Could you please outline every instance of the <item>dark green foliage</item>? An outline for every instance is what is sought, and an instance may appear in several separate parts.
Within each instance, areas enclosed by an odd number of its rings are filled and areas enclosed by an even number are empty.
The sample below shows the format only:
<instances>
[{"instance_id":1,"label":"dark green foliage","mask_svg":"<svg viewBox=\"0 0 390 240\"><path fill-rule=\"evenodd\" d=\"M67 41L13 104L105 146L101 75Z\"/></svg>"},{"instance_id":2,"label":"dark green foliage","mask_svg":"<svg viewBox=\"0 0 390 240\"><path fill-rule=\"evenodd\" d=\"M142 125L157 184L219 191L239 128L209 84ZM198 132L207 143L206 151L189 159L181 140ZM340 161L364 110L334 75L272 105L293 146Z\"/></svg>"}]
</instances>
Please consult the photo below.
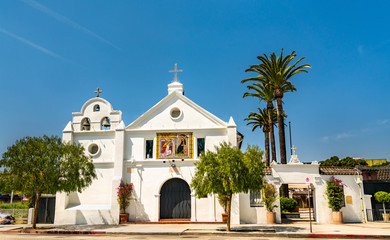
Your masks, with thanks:
<instances>
[{"instance_id":1,"label":"dark green foliage","mask_svg":"<svg viewBox=\"0 0 390 240\"><path fill-rule=\"evenodd\" d=\"M29 203L27 202L18 202L14 203L1 203L0 205L0 209L28 209L29 207Z\"/></svg>"},{"instance_id":2,"label":"dark green foliage","mask_svg":"<svg viewBox=\"0 0 390 240\"><path fill-rule=\"evenodd\" d=\"M281 208L282 212L293 212L298 205L298 203L295 199L283 197L281 197L280 200Z\"/></svg>"},{"instance_id":3,"label":"dark green foliage","mask_svg":"<svg viewBox=\"0 0 390 240\"><path fill-rule=\"evenodd\" d=\"M96 175L93 164L91 159L84 154L84 148L80 145L62 142L61 138L54 136L50 137L44 136L42 137L25 137L19 140L13 145L7 148L0 161L0 167L4 167L4 172L0 176L0 190L4 192L19 191L28 195L32 195L33 191L37 193L33 223L33 228L35 228L36 220L36 213L38 206L41 193L54 194L61 191L66 192L81 191L91 184Z\"/></svg>"},{"instance_id":4,"label":"dark green foliage","mask_svg":"<svg viewBox=\"0 0 390 240\"><path fill-rule=\"evenodd\" d=\"M364 166L368 165L367 164L367 162L361 159L357 160L352 159L354 158L348 157L341 159L338 158L340 157L335 156L332 157L323 161L320 161L320 166L331 166L350 167L354 167L359 165Z\"/></svg>"},{"instance_id":5,"label":"dark green foliage","mask_svg":"<svg viewBox=\"0 0 390 240\"><path fill-rule=\"evenodd\" d=\"M195 191L195 193L199 198L209 194L216 194L227 198L228 217L227 230L230 231L230 215L232 195L238 193L247 193L250 191L258 191L262 188L264 181L264 173L263 171L264 163L262 159L263 152L259 150L258 146L248 146L246 153L242 153L240 149L236 147L232 147L225 142L224 142L217 146L215 152L208 151L200 155L200 161L196 163L196 171L192 181L191 186Z\"/></svg>"},{"instance_id":6,"label":"dark green foliage","mask_svg":"<svg viewBox=\"0 0 390 240\"><path fill-rule=\"evenodd\" d=\"M328 182L327 180L326 196L327 194L329 208L336 212L341 210L343 204L344 198L343 184L341 180L337 179L333 176L332 176Z\"/></svg>"}]
</instances>

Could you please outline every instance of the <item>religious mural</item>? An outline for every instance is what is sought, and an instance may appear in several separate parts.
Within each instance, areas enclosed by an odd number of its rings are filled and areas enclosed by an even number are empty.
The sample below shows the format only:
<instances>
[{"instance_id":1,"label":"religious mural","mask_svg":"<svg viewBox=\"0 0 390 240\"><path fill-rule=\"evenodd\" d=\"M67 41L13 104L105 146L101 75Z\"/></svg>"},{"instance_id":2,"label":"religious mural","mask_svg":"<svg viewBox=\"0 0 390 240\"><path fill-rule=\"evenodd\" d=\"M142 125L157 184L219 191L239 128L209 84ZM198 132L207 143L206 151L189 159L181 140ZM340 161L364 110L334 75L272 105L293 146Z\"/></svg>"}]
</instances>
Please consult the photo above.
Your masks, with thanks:
<instances>
[{"instance_id":1,"label":"religious mural","mask_svg":"<svg viewBox=\"0 0 390 240\"><path fill-rule=\"evenodd\" d=\"M193 133L157 133L157 159L188 159L193 158Z\"/></svg>"}]
</instances>

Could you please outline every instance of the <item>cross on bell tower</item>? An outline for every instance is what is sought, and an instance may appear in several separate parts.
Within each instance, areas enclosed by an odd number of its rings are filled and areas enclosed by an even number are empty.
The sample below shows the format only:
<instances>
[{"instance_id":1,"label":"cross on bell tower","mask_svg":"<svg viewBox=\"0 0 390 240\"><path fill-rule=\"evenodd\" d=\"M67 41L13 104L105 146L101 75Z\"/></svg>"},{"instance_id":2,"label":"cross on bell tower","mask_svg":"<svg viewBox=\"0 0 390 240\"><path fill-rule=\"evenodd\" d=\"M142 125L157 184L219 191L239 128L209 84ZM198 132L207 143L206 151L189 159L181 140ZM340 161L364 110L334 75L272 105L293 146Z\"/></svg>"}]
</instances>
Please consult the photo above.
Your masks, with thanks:
<instances>
[{"instance_id":1,"label":"cross on bell tower","mask_svg":"<svg viewBox=\"0 0 390 240\"><path fill-rule=\"evenodd\" d=\"M103 92L101 91L98 87L96 91L93 92L97 94L97 97L99 97L99 94Z\"/></svg>"},{"instance_id":2,"label":"cross on bell tower","mask_svg":"<svg viewBox=\"0 0 390 240\"><path fill-rule=\"evenodd\" d=\"M177 63L175 63L175 69L173 70L169 70L169 72L173 72L175 74L174 77L173 82L178 82L177 75L178 72L183 72L183 70L177 69Z\"/></svg>"}]
</instances>

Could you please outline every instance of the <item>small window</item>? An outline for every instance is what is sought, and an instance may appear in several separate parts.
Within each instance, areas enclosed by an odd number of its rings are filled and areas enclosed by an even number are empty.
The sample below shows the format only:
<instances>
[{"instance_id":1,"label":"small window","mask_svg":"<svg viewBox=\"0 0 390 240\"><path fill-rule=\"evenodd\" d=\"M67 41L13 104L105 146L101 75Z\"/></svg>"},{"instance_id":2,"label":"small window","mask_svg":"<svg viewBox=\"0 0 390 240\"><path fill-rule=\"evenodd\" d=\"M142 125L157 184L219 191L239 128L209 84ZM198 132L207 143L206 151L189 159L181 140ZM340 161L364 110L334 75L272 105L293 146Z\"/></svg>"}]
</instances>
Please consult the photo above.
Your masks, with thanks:
<instances>
[{"instance_id":1,"label":"small window","mask_svg":"<svg viewBox=\"0 0 390 240\"><path fill-rule=\"evenodd\" d=\"M99 112L100 110L100 106L98 104L94 106L93 111L95 112Z\"/></svg>"},{"instance_id":2,"label":"small window","mask_svg":"<svg viewBox=\"0 0 390 240\"><path fill-rule=\"evenodd\" d=\"M250 192L250 207L263 207L264 205L263 200L262 202L261 192L259 191L257 192Z\"/></svg>"},{"instance_id":3,"label":"small window","mask_svg":"<svg viewBox=\"0 0 390 240\"><path fill-rule=\"evenodd\" d=\"M197 155L198 157L202 154L201 153L205 151L205 138L197 138Z\"/></svg>"},{"instance_id":4,"label":"small window","mask_svg":"<svg viewBox=\"0 0 390 240\"><path fill-rule=\"evenodd\" d=\"M91 143L88 147L88 151L91 156L95 156L99 153L99 149L100 150L98 145L95 143Z\"/></svg>"},{"instance_id":5,"label":"small window","mask_svg":"<svg viewBox=\"0 0 390 240\"><path fill-rule=\"evenodd\" d=\"M180 109L176 107L174 108L170 111L170 116L171 114L172 119L178 119L180 118L182 113Z\"/></svg>"},{"instance_id":6,"label":"small window","mask_svg":"<svg viewBox=\"0 0 390 240\"><path fill-rule=\"evenodd\" d=\"M90 122L89 118L84 118L81 122L81 131L89 131L90 129Z\"/></svg>"},{"instance_id":7,"label":"small window","mask_svg":"<svg viewBox=\"0 0 390 240\"><path fill-rule=\"evenodd\" d=\"M110 120L108 117L104 117L102 121L101 122L101 130L110 130L111 127Z\"/></svg>"},{"instance_id":8,"label":"small window","mask_svg":"<svg viewBox=\"0 0 390 240\"><path fill-rule=\"evenodd\" d=\"M145 157L146 159L150 159L153 158L153 140L146 140L145 145Z\"/></svg>"}]
</instances>

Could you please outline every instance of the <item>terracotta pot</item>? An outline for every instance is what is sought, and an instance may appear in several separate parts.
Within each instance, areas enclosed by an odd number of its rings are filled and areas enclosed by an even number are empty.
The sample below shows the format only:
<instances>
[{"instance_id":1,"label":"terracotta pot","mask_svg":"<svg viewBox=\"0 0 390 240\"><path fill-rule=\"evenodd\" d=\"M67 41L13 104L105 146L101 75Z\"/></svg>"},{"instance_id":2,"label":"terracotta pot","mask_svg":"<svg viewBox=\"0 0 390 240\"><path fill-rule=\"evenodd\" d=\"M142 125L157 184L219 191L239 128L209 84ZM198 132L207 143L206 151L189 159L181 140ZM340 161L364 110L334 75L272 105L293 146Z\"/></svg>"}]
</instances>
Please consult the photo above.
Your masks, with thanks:
<instances>
[{"instance_id":1,"label":"terracotta pot","mask_svg":"<svg viewBox=\"0 0 390 240\"><path fill-rule=\"evenodd\" d=\"M267 224L276 224L276 213L274 212L267 212L266 214Z\"/></svg>"},{"instance_id":2,"label":"terracotta pot","mask_svg":"<svg viewBox=\"0 0 390 240\"><path fill-rule=\"evenodd\" d=\"M120 223L127 223L128 221L129 214L128 213L124 213L122 214L121 212L120 217Z\"/></svg>"},{"instance_id":3,"label":"terracotta pot","mask_svg":"<svg viewBox=\"0 0 390 240\"><path fill-rule=\"evenodd\" d=\"M222 221L223 223L227 223L228 218L228 214L226 213L222 213Z\"/></svg>"},{"instance_id":4,"label":"terracotta pot","mask_svg":"<svg viewBox=\"0 0 390 240\"><path fill-rule=\"evenodd\" d=\"M387 214L382 214L383 220L386 221L390 221L390 214L386 213Z\"/></svg>"},{"instance_id":5,"label":"terracotta pot","mask_svg":"<svg viewBox=\"0 0 390 240\"><path fill-rule=\"evenodd\" d=\"M335 224L342 224L343 222L343 216L342 212L338 211L339 212L332 212L332 217L334 225Z\"/></svg>"}]
</instances>

